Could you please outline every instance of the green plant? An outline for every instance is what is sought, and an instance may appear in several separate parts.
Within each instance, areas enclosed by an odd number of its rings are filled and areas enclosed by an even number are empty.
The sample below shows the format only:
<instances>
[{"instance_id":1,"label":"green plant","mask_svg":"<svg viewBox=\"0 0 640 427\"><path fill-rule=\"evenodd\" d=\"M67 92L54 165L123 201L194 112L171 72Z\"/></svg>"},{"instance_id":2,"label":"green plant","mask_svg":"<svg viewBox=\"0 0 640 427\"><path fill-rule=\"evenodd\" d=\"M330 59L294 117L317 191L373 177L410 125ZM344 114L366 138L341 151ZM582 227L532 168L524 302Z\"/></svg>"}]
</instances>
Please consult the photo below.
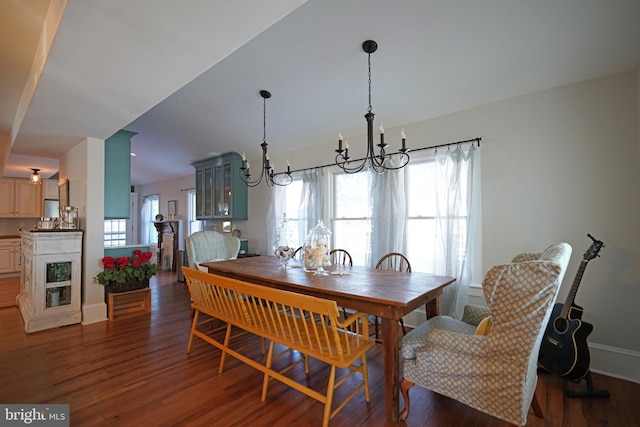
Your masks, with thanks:
<instances>
[{"instance_id":1,"label":"green plant","mask_svg":"<svg viewBox=\"0 0 640 427\"><path fill-rule=\"evenodd\" d=\"M147 280L157 273L158 269L158 265L148 263L152 255L152 252L143 252L139 250L133 250L134 257L121 257L115 258L108 256L102 259L104 270L99 273L95 276L95 280L102 285L107 285L112 282L123 283L134 281Z\"/></svg>"}]
</instances>

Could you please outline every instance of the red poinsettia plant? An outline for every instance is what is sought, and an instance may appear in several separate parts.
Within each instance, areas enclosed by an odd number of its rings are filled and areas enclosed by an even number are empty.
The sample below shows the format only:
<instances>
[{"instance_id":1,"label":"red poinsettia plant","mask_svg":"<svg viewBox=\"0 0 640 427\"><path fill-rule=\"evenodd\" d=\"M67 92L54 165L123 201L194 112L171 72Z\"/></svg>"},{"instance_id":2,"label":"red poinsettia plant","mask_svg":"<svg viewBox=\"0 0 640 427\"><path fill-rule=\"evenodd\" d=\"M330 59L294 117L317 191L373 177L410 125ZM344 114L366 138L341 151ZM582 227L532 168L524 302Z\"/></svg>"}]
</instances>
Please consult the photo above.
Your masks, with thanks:
<instances>
[{"instance_id":1,"label":"red poinsettia plant","mask_svg":"<svg viewBox=\"0 0 640 427\"><path fill-rule=\"evenodd\" d=\"M122 283L126 283L132 281L139 281L149 279L158 272L158 264L152 264L148 262L152 256L152 252L145 252L137 249L133 251L133 257L128 256L115 258L108 255L102 259L104 270L97 274L95 278L97 282L103 285L107 285L113 282Z\"/></svg>"}]
</instances>

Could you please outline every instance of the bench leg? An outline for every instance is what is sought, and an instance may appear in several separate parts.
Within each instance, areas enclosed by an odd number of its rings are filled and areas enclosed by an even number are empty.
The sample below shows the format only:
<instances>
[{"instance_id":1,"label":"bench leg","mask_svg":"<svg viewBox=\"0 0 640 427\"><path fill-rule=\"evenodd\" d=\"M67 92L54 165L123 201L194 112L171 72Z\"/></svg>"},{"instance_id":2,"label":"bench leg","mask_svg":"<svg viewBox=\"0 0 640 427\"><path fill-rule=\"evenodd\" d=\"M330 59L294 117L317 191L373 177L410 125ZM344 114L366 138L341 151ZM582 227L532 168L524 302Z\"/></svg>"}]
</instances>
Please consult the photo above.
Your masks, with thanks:
<instances>
[{"instance_id":1,"label":"bench leg","mask_svg":"<svg viewBox=\"0 0 640 427\"><path fill-rule=\"evenodd\" d=\"M187 350L187 354L189 354L191 349L195 330L196 330L197 324L198 322L199 312L198 310L194 310L193 319L192 325L189 337Z\"/></svg>"},{"instance_id":2,"label":"bench leg","mask_svg":"<svg viewBox=\"0 0 640 427\"><path fill-rule=\"evenodd\" d=\"M362 374L365 391L365 396L366 402L370 402L370 393L369 388L368 371L366 354L361 355L361 372Z\"/></svg>"},{"instance_id":3,"label":"bench leg","mask_svg":"<svg viewBox=\"0 0 640 427\"><path fill-rule=\"evenodd\" d=\"M223 346L225 349L228 348L229 340L230 342L231 330L232 326L231 323L227 323L227 328L226 332ZM224 364L226 357L226 353L223 349L221 356L221 359L219 369L219 374L222 373Z\"/></svg>"},{"instance_id":4,"label":"bench leg","mask_svg":"<svg viewBox=\"0 0 640 427\"><path fill-rule=\"evenodd\" d=\"M326 398L324 413L322 427L328 427L331 414L331 410L334 391L335 383L336 369L335 365L332 365L331 368Z\"/></svg>"},{"instance_id":5,"label":"bench leg","mask_svg":"<svg viewBox=\"0 0 640 427\"><path fill-rule=\"evenodd\" d=\"M261 401L265 402L269 381L269 377L268 373L271 368L273 359L274 341L270 341L268 354L265 366L267 369L264 371L263 386Z\"/></svg>"}]
</instances>

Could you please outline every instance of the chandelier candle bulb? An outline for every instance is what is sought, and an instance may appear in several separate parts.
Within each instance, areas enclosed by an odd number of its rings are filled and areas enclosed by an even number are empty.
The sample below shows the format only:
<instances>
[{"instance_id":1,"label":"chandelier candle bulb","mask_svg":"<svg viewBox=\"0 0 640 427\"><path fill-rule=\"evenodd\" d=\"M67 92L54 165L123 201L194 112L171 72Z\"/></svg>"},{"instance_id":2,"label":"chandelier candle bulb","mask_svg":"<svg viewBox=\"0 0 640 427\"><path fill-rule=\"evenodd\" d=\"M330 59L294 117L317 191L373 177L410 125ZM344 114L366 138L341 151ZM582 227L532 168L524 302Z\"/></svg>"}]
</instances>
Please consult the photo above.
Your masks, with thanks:
<instances>
[{"instance_id":1,"label":"chandelier candle bulb","mask_svg":"<svg viewBox=\"0 0 640 427\"><path fill-rule=\"evenodd\" d=\"M290 164L288 160L286 161L287 167L287 173L290 174L291 172L290 168Z\"/></svg>"},{"instance_id":2,"label":"chandelier candle bulb","mask_svg":"<svg viewBox=\"0 0 640 427\"><path fill-rule=\"evenodd\" d=\"M401 131L402 145L402 151L406 151L406 136L404 130L404 128L403 127Z\"/></svg>"}]
</instances>

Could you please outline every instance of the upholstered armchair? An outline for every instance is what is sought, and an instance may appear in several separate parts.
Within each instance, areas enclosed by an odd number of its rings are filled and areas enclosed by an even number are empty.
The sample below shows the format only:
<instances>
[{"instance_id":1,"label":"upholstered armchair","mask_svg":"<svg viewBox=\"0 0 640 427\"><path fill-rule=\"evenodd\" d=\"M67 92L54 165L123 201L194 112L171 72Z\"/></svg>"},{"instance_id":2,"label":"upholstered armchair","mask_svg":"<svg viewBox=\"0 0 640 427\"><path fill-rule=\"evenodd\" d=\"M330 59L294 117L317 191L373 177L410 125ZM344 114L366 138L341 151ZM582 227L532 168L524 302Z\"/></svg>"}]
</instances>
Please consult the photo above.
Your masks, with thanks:
<instances>
[{"instance_id":1,"label":"upholstered armchair","mask_svg":"<svg viewBox=\"0 0 640 427\"><path fill-rule=\"evenodd\" d=\"M206 262L233 259L237 258L240 248L240 240L236 237L229 233L221 233L210 230L204 230L192 234L185 239L186 250L187 254L189 267L199 269L199 263Z\"/></svg>"},{"instance_id":2,"label":"upholstered armchair","mask_svg":"<svg viewBox=\"0 0 640 427\"><path fill-rule=\"evenodd\" d=\"M516 425L525 426L529 407L533 406L536 415L543 416L534 394L537 382L537 359L542 338L571 254L571 247L564 242L548 247L544 252L520 254L508 264L495 266L486 273L482 285L488 307L466 306L462 321L446 316L433 317L410 332L403 338L401 352L404 363L404 375L401 390L406 404L400 418L407 419L410 410L409 389L415 384L459 401L473 408Z\"/></svg>"}]
</instances>

